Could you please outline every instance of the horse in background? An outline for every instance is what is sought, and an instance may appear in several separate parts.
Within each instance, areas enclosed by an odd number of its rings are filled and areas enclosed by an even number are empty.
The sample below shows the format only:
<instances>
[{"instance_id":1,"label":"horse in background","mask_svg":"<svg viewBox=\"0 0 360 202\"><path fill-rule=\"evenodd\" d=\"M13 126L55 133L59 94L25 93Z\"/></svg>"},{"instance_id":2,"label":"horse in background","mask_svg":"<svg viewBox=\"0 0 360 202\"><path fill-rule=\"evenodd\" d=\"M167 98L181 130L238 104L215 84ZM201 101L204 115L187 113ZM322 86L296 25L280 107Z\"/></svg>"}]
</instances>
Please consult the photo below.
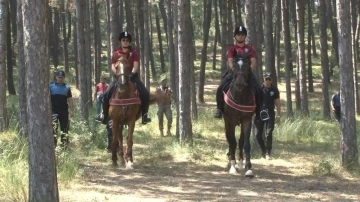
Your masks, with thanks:
<instances>
[{"instance_id":1,"label":"horse in background","mask_svg":"<svg viewBox=\"0 0 360 202\"><path fill-rule=\"evenodd\" d=\"M121 163L126 165L126 169L133 169L133 157L132 153L133 141L133 135L136 121L141 117L141 101L139 96L139 92L136 87L134 83L130 81L129 75L131 71L129 63L126 56L120 56L115 64L116 76L118 78L116 82L116 89L112 95L111 94L109 113L112 123L112 137L111 148L113 165L116 167L118 158L117 153L119 154L120 159ZM123 130L125 125L129 126L128 127L126 141L127 139L127 146L124 153L123 140ZM150 96L150 105L156 103L156 96L152 94Z\"/></svg>"},{"instance_id":2,"label":"horse in background","mask_svg":"<svg viewBox=\"0 0 360 202\"><path fill-rule=\"evenodd\" d=\"M250 142L250 138L252 122L252 118L255 112L256 105L255 98L250 85L248 84L251 71L251 69L249 61L238 55L234 59L234 64L233 77L228 91L224 93L224 99L225 103L223 116L225 124L225 128L226 138L229 145L229 149L228 158L230 167L229 174L236 174L237 172L235 167L236 163L235 158L237 143L235 135L235 129L237 125L241 125L241 132L238 144L239 148L239 157L238 168L243 170L243 162L244 158L243 151L245 151L245 177L254 177L253 173L251 169L250 152L251 147Z\"/></svg>"}]
</instances>

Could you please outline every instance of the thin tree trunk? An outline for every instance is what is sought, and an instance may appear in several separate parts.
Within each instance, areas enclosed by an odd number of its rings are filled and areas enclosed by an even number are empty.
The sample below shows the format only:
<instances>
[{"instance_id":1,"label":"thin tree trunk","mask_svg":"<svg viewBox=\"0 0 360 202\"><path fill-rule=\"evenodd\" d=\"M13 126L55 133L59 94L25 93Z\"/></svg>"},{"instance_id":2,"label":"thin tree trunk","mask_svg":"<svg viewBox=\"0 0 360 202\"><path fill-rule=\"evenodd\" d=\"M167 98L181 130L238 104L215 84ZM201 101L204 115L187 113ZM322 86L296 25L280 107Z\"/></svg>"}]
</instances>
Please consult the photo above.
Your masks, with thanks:
<instances>
[{"instance_id":1,"label":"thin tree trunk","mask_svg":"<svg viewBox=\"0 0 360 202\"><path fill-rule=\"evenodd\" d=\"M24 90L26 87L25 78L26 78L25 74L26 68L25 70L24 51L24 43L23 39L24 39L23 17L22 8L23 2L22 0L18 2L17 7L17 40L18 56L17 54L18 63L17 61L18 67L18 87L19 97L18 95L19 101L19 116L18 133L23 136L28 137L27 129L28 125L28 121L27 108L26 110L27 104L27 95L26 90Z\"/></svg>"},{"instance_id":2,"label":"thin tree trunk","mask_svg":"<svg viewBox=\"0 0 360 202\"><path fill-rule=\"evenodd\" d=\"M309 114L308 105L307 86L306 77L305 54L304 31L304 15L305 11L304 7L304 2L301 0L296 0L296 8L297 12L296 13L297 17L298 29L297 36L298 34L298 42L299 64L299 72L300 88L301 108L301 112L306 115L308 115Z\"/></svg>"},{"instance_id":3,"label":"thin tree trunk","mask_svg":"<svg viewBox=\"0 0 360 202\"><path fill-rule=\"evenodd\" d=\"M281 23L275 23L275 30L274 34L275 38L274 40L275 56L275 66L277 78L277 82L280 83L281 83L280 69L281 69L280 58L280 43ZM276 8L275 15L276 17L275 22L281 22L281 0L277 0L276 3Z\"/></svg>"},{"instance_id":4,"label":"thin tree trunk","mask_svg":"<svg viewBox=\"0 0 360 202\"><path fill-rule=\"evenodd\" d=\"M7 72L7 83L8 91L10 95L16 95L15 84L14 86L13 69L15 65L14 63L13 65L13 49L12 44L13 38L11 34L11 20L10 9L8 6L8 13L6 25L7 27L6 31L7 31Z\"/></svg>"},{"instance_id":5,"label":"thin tree trunk","mask_svg":"<svg viewBox=\"0 0 360 202\"><path fill-rule=\"evenodd\" d=\"M160 22L159 15L159 10L157 6L157 5L154 6L155 10L155 15L156 25L158 40L159 44L160 60L161 68L161 72L164 73L166 72L165 65L165 59L163 49L163 42L161 32Z\"/></svg>"},{"instance_id":6,"label":"thin tree trunk","mask_svg":"<svg viewBox=\"0 0 360 202\"><path fill-rule=\"evenodd\" d=\"M274 61L274 49L273 38L272 19L272 0L265 0L265 7L264 5L265 11L264 15L265 17L265 63L265 67L267 72L271 72L273 76L273 80L272 82L276 87L277 83L277 79Z\"/></svg>"},{"instance_id":7,"label":"thin tree trunk","mask_svg":"<svg viewBox=\"0 0 360 202\"><path fill-rule=\"evenodd\" d=\"M286 95L287 117L290 118L293 116L292 102L291 91L292 93L291 86L291 71L290 67L292 62L291 59L291 38L290 34L289 15L289 0L281 0L282 16L282 24L284 47L284 61L285 69L286 89Z\"/></svg>"},{"instance_id":8,"label":"thin tree trunk","mask_svg":"<svg viewBox=\"0 0 360 202\"><path fill-rule=\"evenodd\" d=\"M7 0L1 0L0 3L0 132L4 132L8 127L8 121L6 103L7 103L6 96L6 78L6 50L8 37L7 34L7 25L8 11L8 7L9 1Z\"/></svg>"},{"instance_id":9,"label":"thin tree trunk","mask_svg":"<svg viewBox=\"0 0 360 202\"><path fill-rule=\"evenodd\" d=\"M66 19L65 4L65 0L61 0L60 2L61 8L59 9L61 9L62 27L63 40L64 58L64 65L65 73L69 73L69 65L68 50L68 46L66 24Z\"/></svg>"},{"instance_id":10,"label":"thin tree trunk","mask_svg":"<svg viewBox=\"0 0 360 202\"><path fill-rule=\"evenodd\" d=\"M207 48L208 44L209 32L211 20L211 8L212 0L204 0L204 5L205 11L204 10L203 29L204 36L203 37L203 42L200 69L200 77L198 89L198 100L200 103L204 103L204 91L205 75L207 56Z\"/></svg>"},{"instance_id":11,"label":"thin tree trunk","mask_svg":"<svg viewBox=\"0 0 360 202\"><path fill-rule=\"evenodd\" d=\"M78 60L78 33L77 24L78 24L76 19L74 16L73 23L74 27L73 31L73 35L74 43L73 42L74 48L74 64L75 76L76 86L79 90L79 77Z\"/></svg>"},{"instance_id":12,"label":"thin tree trunk","mask_svg":"<svg viewBox=\"0 0 360 202\"><path fill-rule=\"evenodd\" d=\"M312 71L312 62L311 45L311 40L312 26L312 22L311 9L312 11L311 2L313 0L308 0L307 4L308 8L308 25L307 42L307 62L308 70L307 68L308 78L308 91L310 92L314 92L313 78Z\"/></svg>"},{"instance_id":13,"label":"thin tree trunk","mask_svg":"<svg viewBox=\"0 0 360 202\"><path fill-rule=\"evenodd\" d=\"M322 80L322 90L323 112L323 117L326 119L330 119L330 113L329 94L328 84L329 76L329 72L328 51L328 42L327 44L328 39L326 28L327 19L326 16L326 0L319 0L318 4L319 14L320 37L321 53L321 58Z\"/></svg>"},{"instance_id":14,"label":"thin tree trunk","mask_svg":"<svg viewBox=\"0 0 360 202\"><path fill-rule=\"evenodd\" d=\"M255 23L256 31L255 35L257 43L255 44L254 45L257 55L256 68L258 72L257 73L257 78L259 79L263 77L263 55L262 57L263 47L264 35L263 24L263 20L262 16L263 12L263 0L256 0L255 11Z\"/></svg>"}]
</instances>

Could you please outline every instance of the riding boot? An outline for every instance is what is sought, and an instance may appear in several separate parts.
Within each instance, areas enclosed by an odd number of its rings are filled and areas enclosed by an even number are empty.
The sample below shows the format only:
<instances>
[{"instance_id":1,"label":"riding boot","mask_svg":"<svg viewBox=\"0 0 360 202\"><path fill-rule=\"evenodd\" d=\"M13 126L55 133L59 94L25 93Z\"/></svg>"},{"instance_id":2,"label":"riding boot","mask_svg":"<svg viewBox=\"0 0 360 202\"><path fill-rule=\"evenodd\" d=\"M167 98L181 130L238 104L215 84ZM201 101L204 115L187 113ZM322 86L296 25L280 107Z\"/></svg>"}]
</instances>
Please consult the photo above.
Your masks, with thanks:
<instances>
[{"instance_id":1,"label":"riding boot","mask_svg":"<svg viewBox=\"0 0 360 202\"><path fill-rule=\"evenodd\" d=\"M110 105L109 102L110 98L113 93L115 89L115 82L112 82L111 84L105 92L104 91L102 106L102 113L101 113L97 116L95 120L98 122L102 123L102 124L106 125L109 119L109 109Z\"/></svg>"},{"instance_id":2,"label":"riding boot","mask_svg":"<svg viewBox=\"0 0 360 202\"><path fill-rule=\"evenodd\" d=\"M142 124L146 124L150 122L151 122L151 118L148 118L148 114L146 113L147 114L143 114L142 119Z\"/></svg>"}]
</instances>

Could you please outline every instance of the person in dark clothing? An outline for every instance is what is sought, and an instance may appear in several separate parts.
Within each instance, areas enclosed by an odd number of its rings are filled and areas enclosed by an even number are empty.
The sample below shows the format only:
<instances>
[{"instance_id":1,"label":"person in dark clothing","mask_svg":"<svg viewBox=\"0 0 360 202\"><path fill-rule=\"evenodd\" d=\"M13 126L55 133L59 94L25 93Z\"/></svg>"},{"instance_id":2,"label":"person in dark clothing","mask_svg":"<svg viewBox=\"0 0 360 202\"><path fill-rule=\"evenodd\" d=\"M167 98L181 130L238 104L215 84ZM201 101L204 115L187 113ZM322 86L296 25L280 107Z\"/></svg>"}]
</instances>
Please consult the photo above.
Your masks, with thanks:
<instances>
[{"instance_id":1,"label":"person in dark clothing","mask_svg":"<svg viewBox=\"0 0 360 202\"><path fill-rule=\"evenodd\" d=\"M234 32L234 36L236 43L228 47L227 54L227 63L229 67L228 71L223 75L221 83L217 89L216 95L217 109L214 115L214 118L222 118L222 114L224 109L224 101L223 92L228 90L233 77L234 58L237 54L249 62L252 70L248 79L249 85L253 87L253 91L256 99L257 106L256 113L259 113L259 106L261 105L262 99L261 88L260 84L256 79L254 72L257 72L256 67L256 58L257 56L255 51L251 45L244 43L247 35L247 31L245 27L240 26L235 28Z\"/></svg>"},{"instance_id":2,"label":"person in dark clothing","mask_svg":"<svg viewBox=\"0 0 360 202\"><path fill-rule=\"evenodd\" d=\"M259 116L255 117L254 121L256 128L256 138L261 148L262 152L262 156L267 159L271 159L272 141L272 135L274 128L275 122L280 124L280 114L281 110L280 103L280 95L279 91L277 87L272 85L272 77L271 73L267 72L264 75L264 82L262 87L263 91L263 102ZM266 144L265 146L263 135L264 126L266 126L266 132L265 136ZM277 111L275 115L275 106Z\"/></svg>"},{"instance_id":3,"label":"person in dark clothing","mask_svg":"<svg viewBox=\"0 0 360 202\"><path fill-rule=\"evenodd\" d=\"M68 136L69 124L69 114L71 118L73 115L73 109L74 109L73 105L71 88L66 84L64 83L65 73L64 71L59 71L55 73L56 77L56 82L50 82L50 90L52 110L52 114L54 127L54 134L56 134L58 123L60 123L61 137L61 144L65 144L69 142Z\"/></svg>"},{"instance_id":4,"label":"person in dark clothing","mask_svg":"<svg viewBox=\"0 0 360 202\"><path fill-rule=\"evenodd\" d=\"M340 95L340 89L338 92L332 95L331 102L332 111L334 112L334 115L337 121L340 123L341 114L341 110Z\"/></svg>"},{"instance_id":5,"label":"person in dark clothing","mask_svg":"<svg viewBox=\"0 0 360 202\"><path fill-rule=\"evenodd\" d=\"M125 31L125 32L120 33L119 38L121 45L119 49L114 51L112 58L112 70L115 74L115 65L118 58L122 55L126 55L130 65L132 71L129 76L130 80L135 84L140 93L141 104L142 112L142 124L146 124L152 120L148 117L148 113L150 97L149 92L145 86L142 82L139 77L139 56L135 49L130 46L132 37L131 37L130 33ZM101 114L95 120L106 125L109 118L109 100L113 93L116 88L115 85L117 78L114 78L113 82L112 82L104 93L103 98L103 114Z\"/></svg>"}]
</instances>

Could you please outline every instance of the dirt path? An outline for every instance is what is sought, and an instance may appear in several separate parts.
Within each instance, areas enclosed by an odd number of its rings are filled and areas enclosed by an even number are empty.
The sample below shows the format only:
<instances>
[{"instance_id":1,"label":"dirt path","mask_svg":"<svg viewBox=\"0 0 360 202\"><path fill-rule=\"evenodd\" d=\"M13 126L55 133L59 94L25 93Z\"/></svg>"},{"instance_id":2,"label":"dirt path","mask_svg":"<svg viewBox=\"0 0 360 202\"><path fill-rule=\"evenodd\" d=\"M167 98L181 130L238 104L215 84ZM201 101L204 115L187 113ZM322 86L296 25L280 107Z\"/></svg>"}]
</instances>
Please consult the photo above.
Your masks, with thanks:
<instances>
[{"instance_id":1,"label":"dirt path","mask_svg":"<svg viewBox=\"0 0 360 202\"><path fill-rule=\"evenodd\" d=\"M122 167L117 168L113 168L109 162L102 163L94 162L84 166L84 177L81 182L67 189L60 191L62 201L91 202L96 201L218 201L360 201L359 188L360 183L357 181L340 177L334 176L321 177L312 175L308 170L304 168L304 164L295 164L289 161L282 159L276 159L268 161L261 159L254 159L253 162L254 171L256 176L251 179L246 178L242 175L230 175L225 171L226 163L224 160L223 166L218 165L202 166L187 162L174 162L166 161L163 165L154 167L137 165L134 170L126 170Z\"/></svg>"},{"instance_id":2,"label":"dirt path","mask_svg":"<svg viewBox=\"0 0 360 202\"><path fill-rule=\"evenodd\" d=\"M205 165L174 159L161 161L161 165L147 166L135 164L135 170L125 170L123 166L115 168L110 165L110 154L104 155L108 160L82 162L84 172L80 180L68 187L60 189L61 202L76 202L129 201L133 202L140 201L360 201L360 180L333 174L329 176L320 176L312 174L312 166L314 166L314 156L302 153L298 154L277 154L273 160L257 159L252 160L255 177L251 179L243 177L243 172L239 175L229 175L226 169L226 158ZM205 87L205 92L214 92L216 85L209 85ZM207 102L208 107L215 103Z\"/></svg>"}]
</instances>

